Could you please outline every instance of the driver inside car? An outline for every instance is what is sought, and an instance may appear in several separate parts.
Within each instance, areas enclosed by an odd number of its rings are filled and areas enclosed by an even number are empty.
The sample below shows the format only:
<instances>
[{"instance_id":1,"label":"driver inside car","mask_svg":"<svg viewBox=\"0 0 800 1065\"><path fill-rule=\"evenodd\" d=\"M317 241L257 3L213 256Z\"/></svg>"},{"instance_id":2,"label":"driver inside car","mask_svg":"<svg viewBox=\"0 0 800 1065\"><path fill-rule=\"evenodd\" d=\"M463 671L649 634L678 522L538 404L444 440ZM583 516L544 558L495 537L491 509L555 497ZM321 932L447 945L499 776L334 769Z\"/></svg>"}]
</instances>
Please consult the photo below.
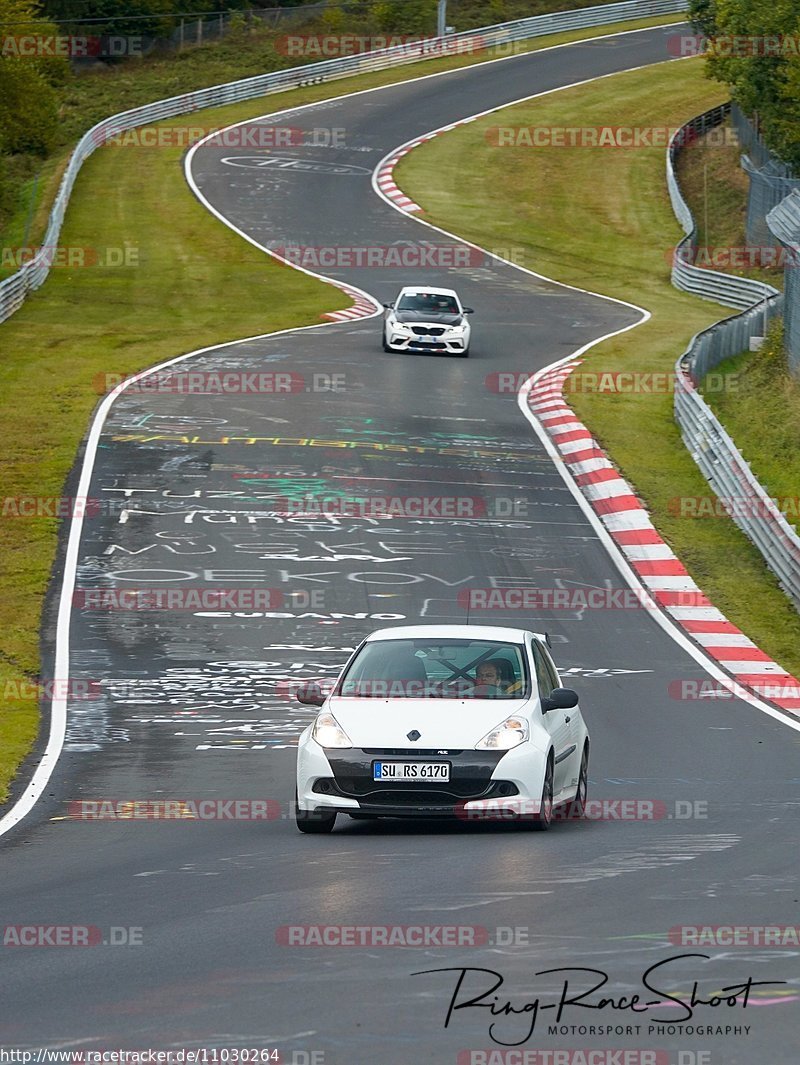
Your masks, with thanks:
<instances>
[{"instance_id":1,"label":"driver inside car","mask_svg":"<svg viewBox=\"0 0 800 1065\"><path fill-rule=\"evenodd\" d=\"M510 696L521 688L520 682L516 681L511 664L502 659L492 659L481 662L476 668L475 685L472 696L483 698L501 698Z\"/></svg>"},{"instance_id":2,"label":"driver inside car","mask_svg":"<svg viewBox=\"0 0 800 1065\"><path fill-rule=\"evenodd\" d=\"M495 698L502 694L506 686L501 676L501 667L499 662L492 660L482 662L477 666L475 680L476 689L474 694L480 697L489 698Z\"/></svg>"}]
</instances>

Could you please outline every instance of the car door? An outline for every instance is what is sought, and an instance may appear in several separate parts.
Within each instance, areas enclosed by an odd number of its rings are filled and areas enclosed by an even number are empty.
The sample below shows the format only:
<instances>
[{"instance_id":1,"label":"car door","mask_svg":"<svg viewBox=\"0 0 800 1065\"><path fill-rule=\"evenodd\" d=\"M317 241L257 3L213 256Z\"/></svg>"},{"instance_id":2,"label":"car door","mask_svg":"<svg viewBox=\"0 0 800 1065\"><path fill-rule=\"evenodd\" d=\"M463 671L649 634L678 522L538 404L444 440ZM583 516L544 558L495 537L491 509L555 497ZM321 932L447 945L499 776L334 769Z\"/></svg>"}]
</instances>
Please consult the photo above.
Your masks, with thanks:
<instances>
[{"instance_id":1,"label":"car door","mask_svg":"<svg viewBox=\"0 0 800 1065\"><path fill-rule=\"evenodd\" d=\"M554 801L558 801L561 792L566 788L571 790L576 747L571 726L572 710L554 709L542 714L542 722L550 735L555 754L554 777ZM559 684L558 676L546 650L534 639L532 646L540 699L546 699Z\"/></svg>"}]
</instances>

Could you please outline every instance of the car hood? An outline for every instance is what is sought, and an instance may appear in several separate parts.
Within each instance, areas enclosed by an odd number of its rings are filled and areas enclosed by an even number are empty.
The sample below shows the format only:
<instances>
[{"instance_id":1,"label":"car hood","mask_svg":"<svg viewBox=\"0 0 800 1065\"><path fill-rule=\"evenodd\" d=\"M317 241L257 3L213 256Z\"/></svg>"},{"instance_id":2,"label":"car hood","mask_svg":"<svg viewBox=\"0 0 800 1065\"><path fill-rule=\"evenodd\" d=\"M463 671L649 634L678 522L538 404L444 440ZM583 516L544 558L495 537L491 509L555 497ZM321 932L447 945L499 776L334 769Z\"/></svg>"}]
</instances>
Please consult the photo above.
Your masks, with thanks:
<instances>
[{"instance_id":1,"label":"car hood","mask_svg":"<svg viewBox=\"0 0 800 1065\"><path fill-rule=\"evenodd\" d=\"M451 325L462 325L464 320L462 314L439 314L431 312L409 311L400 311L394 310L393 313L396 320L401 323L409 324Z\"/></svg>"},{"instance_id":2,"label":"car hood","mask_svg":"<svg viewBox=\"0 0 800 1065\"><path fill-rule=\"evenodd\" d=\"M520 700L377 698L347 698L333 696L325 707L335 716L355 747L380 747L413 749L446 748L471 749L492 729L513 714L523 713L528 700ZM409 741L407 733L415 729L421 734L418 741Z\"/></svg>"}]
</instances>

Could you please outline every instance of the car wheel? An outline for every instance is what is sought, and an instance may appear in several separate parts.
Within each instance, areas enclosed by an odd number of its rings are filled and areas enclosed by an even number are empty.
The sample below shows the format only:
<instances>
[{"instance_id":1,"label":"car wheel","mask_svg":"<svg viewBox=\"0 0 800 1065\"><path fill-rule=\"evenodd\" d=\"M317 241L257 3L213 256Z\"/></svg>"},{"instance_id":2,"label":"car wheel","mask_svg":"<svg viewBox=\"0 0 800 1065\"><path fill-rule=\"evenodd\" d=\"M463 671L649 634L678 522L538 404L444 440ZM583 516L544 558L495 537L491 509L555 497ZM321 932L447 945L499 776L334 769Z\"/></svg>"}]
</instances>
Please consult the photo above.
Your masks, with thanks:
<instances>
[{"instance_id":1,"label":"car wheel","mask_svg":"<svg viewBox=\"0 0 800 1065\"><path fill-rule=\"evenodd\" d=\"M538 815L525 823L534 831L547 831L552 823L553 815L554 762L551 756L548 761L543 787L540 809Z\"/></svg>"},{"instance_id":2,"label":"car wheel","mask_svg":"<svg viewBox=\"0 0 800 1065\"><path fill-rule=\"evenodd\" d=\"M585 744L582 756L575 798L568 804L567 811L567 816L572 819L580 819L584 817L585 813L588 794L588 765L589 751L588 744Z\"/></svg>"},{"instance_id":3,"label":"car wheel","mask_svg":"<svg viewBox=\"0 0 800 1065\"><path fill-rule=\"evenodd\" d=\"M304 811L300 809L296 790L295 795L295 814L297 827L302 833L321 834L331 833L334 827L336 819L336 812L327 812L321 813Z\"/></svg>"},{"instance_id":4,"label":"car wheel","mask_svg":"<svg viewBox=\"0 0 800 1065\"><path fill-rule=\"evenodd\" d=\"M387 341L385 330L382 335L382 343L383 351L390 354L392 350Z\"/></svg>"},{"instance_id":5,"label":"car wheel","mask_svg":"<svg viewBox=\"0 0 800 1065\"><path fill-rule=\"evenodd\" d=\"M458 352L458 357L465 358L469 357L469 347L466 348L466 349L459 353Z\"/></svg>"}]
</instances>

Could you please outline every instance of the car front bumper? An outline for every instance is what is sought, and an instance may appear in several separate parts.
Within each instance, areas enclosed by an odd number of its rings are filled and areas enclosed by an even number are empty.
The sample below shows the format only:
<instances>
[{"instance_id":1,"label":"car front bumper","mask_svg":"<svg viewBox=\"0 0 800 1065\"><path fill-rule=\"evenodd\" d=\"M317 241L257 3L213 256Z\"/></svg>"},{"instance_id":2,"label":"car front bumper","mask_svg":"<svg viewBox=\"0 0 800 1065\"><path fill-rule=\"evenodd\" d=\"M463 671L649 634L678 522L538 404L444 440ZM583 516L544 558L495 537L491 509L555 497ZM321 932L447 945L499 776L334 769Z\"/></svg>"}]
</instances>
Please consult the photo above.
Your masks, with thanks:
<instances>
[{"instance_id":1,"label":"car front bumper","mask_svg":"<svg viewBox=\"0 0 800 1065\"><path fill-rule=\"evenodd\" d=\"M469 334L453 335L430 336L426 337L413 334L394 332L390 328L387 332L387 341L390 348L400 351L433 352L459 354L467 349L469 341Z\"/></svg>"}]
</instances>

